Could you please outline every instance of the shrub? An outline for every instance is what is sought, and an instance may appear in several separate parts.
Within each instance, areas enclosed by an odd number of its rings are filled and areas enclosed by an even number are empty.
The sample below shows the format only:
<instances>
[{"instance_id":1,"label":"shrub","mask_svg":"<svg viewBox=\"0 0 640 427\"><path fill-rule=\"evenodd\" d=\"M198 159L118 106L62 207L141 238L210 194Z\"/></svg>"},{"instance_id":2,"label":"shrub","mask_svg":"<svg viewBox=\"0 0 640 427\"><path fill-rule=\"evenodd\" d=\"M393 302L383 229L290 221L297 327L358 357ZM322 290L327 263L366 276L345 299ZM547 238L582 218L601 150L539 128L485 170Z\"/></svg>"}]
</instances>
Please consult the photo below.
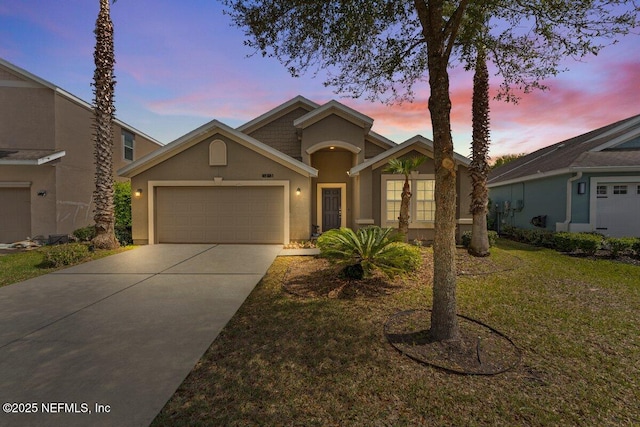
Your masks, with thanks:
<instances>
[{"instance_id":1,"label":"shrub","mask_svg":"<svg viewBox=\"0 0 640 427\"><path fill-rule=\"evenodd\" d=\"M379 270L388 276L392 276L414 270L420 265L422 259L419 249L410 245L402 243L403 237L391 228L384 229L375 226L360 229L355 232L348 228L343 228L327 231L318 238L317 244L321 252L321 256L325 257L336 263L346 266L345 275L357 276L359 268L350 266L361 265L362 275L354 278L368 277L375 269Z\"/></svg>"},{"instance_id":2,"label":"shrub","mask_svg":"<svg viewBox=\"0 0 640 427\"><path fill-rule=\"evenodd\" d=\"M95 227L92 225L74 230L72 234L80 241L84 241L85 242L90 241L94 238L96 233L95 231Z\"/></svg>"},{"instance_id":3,"label":"shrub","mask_svg":"<svg viewBox=\"0 0 640 427\"><path fill-rule=\"evenodd\" d=\"M588 255L594 255L597 250L601 247L603 240L602 236L596 234L586 233L576 233L577 247L583 252Z\"/></svg>"},{"instance_id":4,"label":"shrub","mask_svg":"<svg viewBox=\"0 0 640 427\"><path fill-rule=\"evenodd\" d=\"M605 242L609 249L611 253L612 257L618 257L621 252L625 252L631 250L637 239L629 237L625 237L621 238L607 238Z\"/></svg>"},{"instance_id":5,"label":"shrub","mask_svg":"<svg viewBox=\"0 0 640 427\"><path fill-rule=\"evenodd\" d=\"M555 233L554 237L555 249L562 252L575 252L579 250L588 255L593 255L600 248L603 239L601 235L590 233L580 233L561 232Z\"/></svg>"},{"instance_id":6,"label":"shrub","mask_svg":"<svg viewBox=\"0 0 640 427\"><path fill-rule=\"evenodd\" d=\"M554 248L561 252L574 252L577 248L574 241L572 237L572 233L566 232L559 232L554 234Z\"/></svg>"},{"instance_id":7,"label":"shrub","mask_svg":"<svg viewBox=\"0 0 640 427\"><path fill-rule=\"evenodd\" d=\"M42 264L43 267L61 267L71 265L79 262L88 257L89 253L87 245L79 243L70 243L68 244L43 247L41 250L44 256Z\"/></svg>"},{"instance_id":8,"label":"shrub","mask_svg":"<svg viewBox=\"0 0 640 427\"><path fill-rule=\"evenodd\" d=\"M121 246L127 246L133 244L131 227L129 226L116 225L114 231L115 231L115 235Z\"/></svg>"},{"instance_id":9,"label":"shrub","mask_svg":"<svg viewBox=\"0 0 640 427\"><path fill-rule=\"evenodd\" d=\"M632 249L634 252L636 256L640 256L640 238L636 238L635 242L632 245Z\"/></svg>"},{"instance_id":10,"label":"shrub","mask_svg":"<svg viewBox=\"0 0 640 427\"><path fill-rule=\"evenodd\" d=\"M496 231L490 230L489 229L488 234L489 246L491 247L495 246L496 243L498 238L498 234Z\"/></svg>"},{"instance_id":11,"label":"shrub","mask_svg":"<svg viewBox=\"0 0 640 427\"><path fill-rule=\"evenodd\" d=\"M461 239L461 244L467 249L470 244L472 235L472 231L467 231L462 234ZM496 243L498 238L498 234L496 231L490 230L488 232L489 247L494 247Z\"/></svg>"},{"instance_id":12,"label":"shrub","mask_svg":"<svg viewBox=\"0 0 640 427\"><path fill-rule=\"evenodd\" d=\"M131 218L131 183L128 181L124 182L114 182L114 202L115 224L116 226L129 227L132 225Z\"/></svg>"}]
</instances>

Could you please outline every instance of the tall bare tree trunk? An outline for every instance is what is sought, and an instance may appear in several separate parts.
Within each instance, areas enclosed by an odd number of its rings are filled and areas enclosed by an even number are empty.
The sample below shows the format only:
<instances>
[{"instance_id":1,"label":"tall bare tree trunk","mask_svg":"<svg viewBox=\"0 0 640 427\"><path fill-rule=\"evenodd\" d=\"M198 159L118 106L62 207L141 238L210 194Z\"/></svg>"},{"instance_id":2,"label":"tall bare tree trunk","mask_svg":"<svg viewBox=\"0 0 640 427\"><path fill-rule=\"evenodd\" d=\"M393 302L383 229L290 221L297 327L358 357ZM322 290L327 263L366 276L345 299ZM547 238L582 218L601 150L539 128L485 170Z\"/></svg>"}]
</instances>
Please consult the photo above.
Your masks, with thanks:
<instances>
[{"instance_id":1,"label":"tall bare tree trunk","mask_svg":"<svg viewBox=\"0 0 640 427\"><path fill-rule=\"evenodd\" d=\"M459 339L459 328L457 316L456 295L455 246L456 216L456 172L453 154L453 144L450 128L450 116L451 104L449 92L449 81L447 69L448 61L440 56L429 54L429 78L431 90L429 105L434 134L434 156L436 169L435 184L435 221L433 305L430 334L432 339L439 341L454 341Z\"/></svg>"},{"instance_id":2,"label":"tall bare tree trunk","mask_svg":"<svg viewBox=\"0 0 640 427\"><path fill-rule=\"evenodd\" d=\"M113 161L113 133L112 126L115 112L114 101L114 89L115 85L114 68L115 63L113 37L113 26L110 16L110 0L100 0L100 10L95 27L96 43L94 57L95 66L94 79L94 111L95 119L94 150L96 171L95 172L95 189L93 195L95 205L94 218L96 229L96 236L92 241L96 248L110 249L117 248L119 244L115 236L114 226L115 222L114 208Z\"/></svg>"},{"instance_id":3,"label":"tall bare tree trunk","mask_svg":"<svg viewBox=\"0 0 640 427\"><path fill-rule=\"evenodd\" d=\"M475 66L472 107L473 124L472 147L472 159L469 170L472 183L471 203L470 210L473 216L472 237L467 251L474 256L489 256L489 243L486 217L488 200L487 178L489 170L487 159L489 144L489 76L486 61L486 53L483 47L479 45Z\"/></svg>"}]
</instances>

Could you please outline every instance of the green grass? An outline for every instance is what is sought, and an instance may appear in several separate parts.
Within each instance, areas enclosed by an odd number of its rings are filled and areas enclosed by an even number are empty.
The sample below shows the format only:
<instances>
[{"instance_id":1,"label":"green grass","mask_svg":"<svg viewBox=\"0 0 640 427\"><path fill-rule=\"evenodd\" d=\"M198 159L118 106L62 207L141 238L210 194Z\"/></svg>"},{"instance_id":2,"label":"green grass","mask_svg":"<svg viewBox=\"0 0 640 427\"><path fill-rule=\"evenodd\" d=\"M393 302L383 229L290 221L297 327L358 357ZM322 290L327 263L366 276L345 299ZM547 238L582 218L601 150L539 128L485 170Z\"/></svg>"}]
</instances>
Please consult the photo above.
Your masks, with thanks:
<instances>
[{"instance_id":1,"label":"green grass","mask_svg":"<svg viewBox=\"0 0 640 427\"><path fill-rule=\"evenodd\" d=\"M44 255L41 249L32 250L4 255L0 255L0 287L12 284L55 271L61 268L47 268L41 266L44 259ZM132 246L120 248L116 250L99 250L92 252L88 258L82 262L100 258L133 248Z\"/></svg>"},{"instance_id":2,"label":"green grass","mask_svg":"<svg viewBox=\"0 0 640 427\"><path fill-rule=\"evenodd\" d=\"M392 349L381 331L389 315L409 308L428 308L431 303L431 284L409 279L399 291L389 295L343 299L294 297L282 291L282 279L293 258L279 258L154 421L154 425L188 426L199 425L251 426L266 425L342 426L383 425L403 426L426 425L486 426L545 425L615 426L640 424L640 373L640 267L608 261L577 258L504 240L492 249L494 265L509 267L498 273L458 276L458 313L473 317L504 332L523 350L521 365L505 374L487 377L453 375L415 363Z\"/></svg>"}]
</instances>

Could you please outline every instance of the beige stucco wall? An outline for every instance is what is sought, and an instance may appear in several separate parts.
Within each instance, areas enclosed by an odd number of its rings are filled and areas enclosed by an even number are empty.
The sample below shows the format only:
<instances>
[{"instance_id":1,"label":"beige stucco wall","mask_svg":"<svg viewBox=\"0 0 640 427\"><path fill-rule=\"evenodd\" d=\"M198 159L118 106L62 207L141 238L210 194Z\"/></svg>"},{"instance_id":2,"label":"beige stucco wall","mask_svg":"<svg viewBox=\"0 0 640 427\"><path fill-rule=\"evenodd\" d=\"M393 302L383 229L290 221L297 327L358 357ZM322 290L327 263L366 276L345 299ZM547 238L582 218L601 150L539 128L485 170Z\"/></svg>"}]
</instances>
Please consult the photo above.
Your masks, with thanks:
<instances>
[{"instance_id":1,"label":"beige stucco wall","mask_svg":"<svg viewBox=\"0 0 640 427\"><path fill-rule=\"evenodd\" d=\"M55 149L55 112L53 91L47 88L13 87L0 86L0 147L11 148Z\"/></svg>"},{"instance_id":2,"label":"beige stucco wall","mask_svg":"<svg viewBox=\"0 0 640 427\"><path fill-rule=\"evenodd\" d=\"M0 87L0 148L65 150L65 156L52 162L37 166L0 166L0 182L31 182L31 237L41 235L46 237L51 234L67 234L76 229L93 223L92 197L94 188L94 173L93 113L87 106L35 83L27 81L4 70L1 79L25 82L18 85L11 83ZM114 123L114 171L128 163L123 158L121 127ZM139 135L135 135L134 157L138 158L158 148L157 144ZM47 195L43 197L36 195L40 191L46 191Z\"/></svg>"},{"instance_id":3,"label":"beige stucco wall","mask_svg":"<svg viewBox=\"0 0 640 427\"><path fill-rule=\"evenodd\" d=\"M357 163L364 161L364 129L336 115L331 115L303 129L302 134L301 149L303 153L303 162L310 164L310 156L305 152L311 147L317 144L330 141L341 141L352 145L360 150L358 157Z\"/></svg>"},{"instance_id":4,"label":"beige stucco wall","mask_svg":"<svg viewBox=\"0 0 640 427\"><path fill-rule=\"evenodd\" d=\"M382 177L385 166L381 166L372 170L371 168L361 171L358 177L360 186L360 213L359 218L364 219L373 218L375 224L383 226L387 226L391 225L381 221L382 201L381 184L382 186ZM457 218L471 218L470 214L468 214L469 196L471 189L471 185L466 166L459 165L457 171ZM416 239L429 241L433 240L434 234L433 228L429 227L425 228L410 228L409 233L409 239L412 240ZM420 174L435 175L435 165L433 159L430 158L417 168ZM416 156L422 156L423 154L416 151L412 151L399 158L410 158ZM464 225L462 224L458 226L457 235L470 229L470 225ZM393 224L397 227L397 223Z\"/></svg>"},{"instance_id":5,"label":"beige stucco wall","mask_svg":"<svg viewBox=\"0 0 640 427\"><path fill-rule=\"evenodd\" d=\"M132 190L143 189L143 194L140 198L133 197L132 204L133 238L136 243L143 244L148 243L148 181L213 181L213 177L221 177L223 181L242 180L256 181L283 180L290 182L288 197L290 201L290 240L308 239L311 232L311 216L310 211L311 183L310 179L242 145L223 135L216 134L208 137L192 146L132 178ZM216 139L222 139L227 145L227 166L209 166L209 144ZM273 174L272 178L264 179L261 174ZM298 187L302 190L299 196L295 194Z\"/></svg>"}]
</instances>

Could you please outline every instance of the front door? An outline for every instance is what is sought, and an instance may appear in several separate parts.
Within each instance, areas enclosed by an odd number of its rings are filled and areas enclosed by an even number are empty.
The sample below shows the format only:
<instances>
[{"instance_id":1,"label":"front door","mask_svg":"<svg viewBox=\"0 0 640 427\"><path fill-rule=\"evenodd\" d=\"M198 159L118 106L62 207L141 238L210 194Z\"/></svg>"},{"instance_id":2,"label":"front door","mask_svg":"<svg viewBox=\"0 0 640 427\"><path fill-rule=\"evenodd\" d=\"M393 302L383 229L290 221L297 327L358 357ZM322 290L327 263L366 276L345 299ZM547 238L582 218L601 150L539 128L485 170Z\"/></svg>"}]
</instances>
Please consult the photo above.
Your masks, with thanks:
<instances>
[{"instance_id":1,"label":"front door","mask_svg":"<svg viewBox=\"0 0 640 427\"><path fill-rule=\"evenodd\" d=\"M322 188L322 231L339 228L341 224L341 188Z\"/></svg>"}]
</instances>

